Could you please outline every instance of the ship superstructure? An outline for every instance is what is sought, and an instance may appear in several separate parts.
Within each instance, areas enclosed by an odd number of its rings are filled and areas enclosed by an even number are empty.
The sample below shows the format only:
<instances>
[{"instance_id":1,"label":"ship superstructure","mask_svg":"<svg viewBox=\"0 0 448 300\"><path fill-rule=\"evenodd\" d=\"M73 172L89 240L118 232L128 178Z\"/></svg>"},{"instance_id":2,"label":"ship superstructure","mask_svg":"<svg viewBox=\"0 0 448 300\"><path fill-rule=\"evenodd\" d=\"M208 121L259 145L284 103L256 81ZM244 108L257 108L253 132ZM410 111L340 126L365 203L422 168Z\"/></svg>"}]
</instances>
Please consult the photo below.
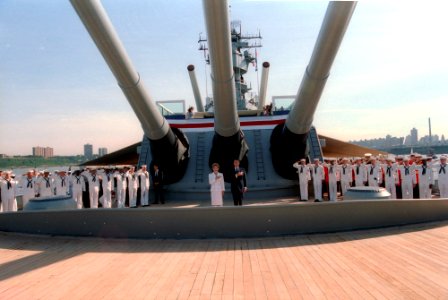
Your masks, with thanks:
<instances>
[{"instance_id":1,"label":"ship superstructure","mask_svg":"<svg viewBox=\"0 0 448 300\"><path fill-rule=\"evenodd\" d=\"M296 195L297 176L292 166L298 159L322 155L318 138L312 124L313 117L332 64L355 7L356 2L330 2L309 64L291 110L279 115L260 116L261 108L264 104L267 82L267 73L263 71L258 102L248 95L252 87L243 78L256 58L249 50L260 47L261 34L251 35L241 34L241 22L230 23L228 16L228 2L220 0L203 0L204 17L208 40L199 39L200 46L206 53L206 58L210 64L210 78L213 94L213 112L202 111L203 104L194 73L194 65L188 67L199 114L190 119L165 117L159 113L157 106L147 93L141 78L134 68L119 38L99 1L70 0L115 76L122 90L141 123L145 134L140 149L139 165L144 164L150 166L156 162L164 171L167 184L167 198L180 199L209 198L208 174L212 163L219 163L227 182L233 172L233 160L238 159L247 172L249 190L248 197L265 199ZM264 62L262 71L269 70L269 64Z\"/></svg>"},{"instance_id":2,"label":"ship superstructure","mask_svg":"<svg viewBox=\"0 0 448 300\"><path fill-rule=\"evenodd\" d=\"M257 68L258 61L257 52L250 51L250 49L260 48L262 45L260 41L262 38L261 33L255 34L243 34L240 20L230 22L232 54L232 61L236 94L237 110L246 110L250 109L254 110L258 108L257 106L258 102L253 93L249 98L247 94L253 89L251 83L247 82L244 77L251 66ZM210 61L208 53L207 39L200 37L198 42L200 45L199 50L204 51L205 62L210 65ZM213 111L213 99L209 99L211 100L206 107L205 111Z\"/></svg>"}]
</instances>

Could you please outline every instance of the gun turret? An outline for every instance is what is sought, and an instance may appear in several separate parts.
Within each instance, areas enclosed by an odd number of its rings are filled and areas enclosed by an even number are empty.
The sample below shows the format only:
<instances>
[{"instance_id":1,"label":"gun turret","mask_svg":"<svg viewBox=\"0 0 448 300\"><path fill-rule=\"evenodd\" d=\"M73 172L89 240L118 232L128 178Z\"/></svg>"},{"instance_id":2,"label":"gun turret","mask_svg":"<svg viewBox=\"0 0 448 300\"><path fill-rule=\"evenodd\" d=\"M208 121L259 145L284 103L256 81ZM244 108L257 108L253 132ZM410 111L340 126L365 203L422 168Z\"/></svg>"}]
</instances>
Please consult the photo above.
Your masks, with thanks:
<instances>
[{"instance_id":1,"label":"gun turret","mask_svg":"<svg viewBox=\"0 0 448 300\"><path fill-rule=\"evenodd\" d=\"M315 45L310 61L295 99L293 107L289 114L285 123L278 126L274 129L271 138L271 153L274 166L278 174L286 178L292 179L296 178L295 170L292 166L295 161L306 157L306 144L309 131L311 127L315 112L327 79L329 76L329 72L355 8L357 2L339 2L335 1L329 3L324 20Z\"/></svg>"},{"instance_id":2,"label":"gun turret","mask_svg":"<svg viewBox=\"0 0 448 300\"><path fill-rule=\"evenodd\" d=\"M142 80L132 64L130 59L113 26L104 9L98 0L70 0L73 6L115 77L119 85L140 122L146 137L150 140L151 150L153 159L152 163L156 163L165 170L165 179L168 183L177 181L183 176L188 159L189 151L189 146L182 134L179 130L173 131L166 120L158 110L156 105L145 88Z\"/></svg>"},{"instance_id":3,"label":"gun turret","mask_svg":"<svg viewBox=\"0 0 448 300\"><path fill-rule=\"evenodd\" d=\"M246 154L248 149L244 136L240 129L240 125L237 111L235 81L232 63L232 52L230 28L230 24L228 16L228 4L227 0L203 0L203 6L207 31L208 46L210 58L213 93L215 126L215 133L209 159L209 165L216 162L220 164L226 180L230 178L234 159L240 159L241 165L248 169Z\"/></svg>"}]
</instances>

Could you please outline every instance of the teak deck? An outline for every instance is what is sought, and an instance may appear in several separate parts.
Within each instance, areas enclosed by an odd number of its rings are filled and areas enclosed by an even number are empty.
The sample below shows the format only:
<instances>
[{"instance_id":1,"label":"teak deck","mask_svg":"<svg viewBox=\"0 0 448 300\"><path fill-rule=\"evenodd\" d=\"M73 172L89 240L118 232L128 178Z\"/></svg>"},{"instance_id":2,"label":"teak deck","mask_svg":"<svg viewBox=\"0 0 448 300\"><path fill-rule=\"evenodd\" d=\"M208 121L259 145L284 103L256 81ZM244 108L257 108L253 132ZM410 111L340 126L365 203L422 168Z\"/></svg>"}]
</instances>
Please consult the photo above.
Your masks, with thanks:
<instances>
[{"instance_id":1,"label":"teak deck","mask_svg":"<svg viewBox=\"0 0 448 300\"><path fill-rule=\"evenodd\" d=\"M130 240L36 236L0 233L0 299L303 299L448 299L448 222L424 224L375 230L269 238L202 240Z\"/></svg>"}]
</instances>

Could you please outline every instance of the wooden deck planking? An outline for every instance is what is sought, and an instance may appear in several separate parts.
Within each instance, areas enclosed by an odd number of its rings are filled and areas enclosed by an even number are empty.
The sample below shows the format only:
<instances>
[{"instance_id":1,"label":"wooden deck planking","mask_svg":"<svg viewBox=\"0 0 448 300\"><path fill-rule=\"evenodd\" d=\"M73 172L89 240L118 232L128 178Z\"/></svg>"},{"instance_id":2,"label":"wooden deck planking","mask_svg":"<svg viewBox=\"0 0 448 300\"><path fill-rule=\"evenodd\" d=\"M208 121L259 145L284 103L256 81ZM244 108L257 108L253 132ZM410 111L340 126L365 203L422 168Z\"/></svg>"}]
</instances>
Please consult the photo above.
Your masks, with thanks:
<instances>
[{"instance_id":1,"label":"wooden deck planking","mask_svg":"<svg viewBox=\"0 0 448 300\"><path fill-rule=\"evenodd\" d=\"M443 223L419 225L376 230L258 239L188 240L109 240L0 234L0 299L68 299L121 299L125 298L146 299L374 299L410 298L415 299L448 299L448 222Z\"/></svg>"}]
</instances>

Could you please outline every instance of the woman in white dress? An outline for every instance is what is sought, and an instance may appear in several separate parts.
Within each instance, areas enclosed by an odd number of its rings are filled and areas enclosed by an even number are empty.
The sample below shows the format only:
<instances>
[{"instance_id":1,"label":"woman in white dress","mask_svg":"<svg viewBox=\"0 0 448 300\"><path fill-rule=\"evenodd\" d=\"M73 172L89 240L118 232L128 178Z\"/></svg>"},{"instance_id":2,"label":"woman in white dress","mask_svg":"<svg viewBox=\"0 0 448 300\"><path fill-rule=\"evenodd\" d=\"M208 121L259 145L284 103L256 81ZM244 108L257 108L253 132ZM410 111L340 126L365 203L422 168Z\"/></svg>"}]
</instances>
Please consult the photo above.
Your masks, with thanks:
<instances>
[{"instance_id":1,"label":"woman in white dress","mask_svg":"<svg viewBox=\"0 0 448 300\"><path fill-rule=\"evenodd\" d=\"M224 180L223 174L218 172L219 170L219 165L218 163L214 163L213 165L212 163L212 168L213 172L209 174L209 183L211 187L211 205L214 206L223 206L223 197L225 189Z\"/></svg>"}]
</instances>

